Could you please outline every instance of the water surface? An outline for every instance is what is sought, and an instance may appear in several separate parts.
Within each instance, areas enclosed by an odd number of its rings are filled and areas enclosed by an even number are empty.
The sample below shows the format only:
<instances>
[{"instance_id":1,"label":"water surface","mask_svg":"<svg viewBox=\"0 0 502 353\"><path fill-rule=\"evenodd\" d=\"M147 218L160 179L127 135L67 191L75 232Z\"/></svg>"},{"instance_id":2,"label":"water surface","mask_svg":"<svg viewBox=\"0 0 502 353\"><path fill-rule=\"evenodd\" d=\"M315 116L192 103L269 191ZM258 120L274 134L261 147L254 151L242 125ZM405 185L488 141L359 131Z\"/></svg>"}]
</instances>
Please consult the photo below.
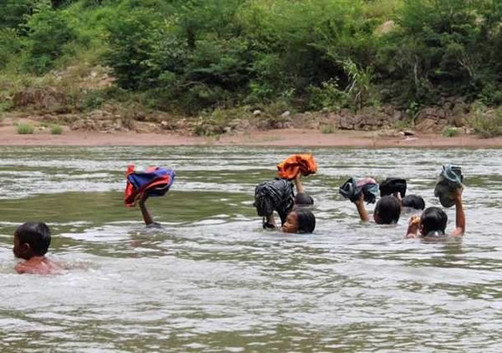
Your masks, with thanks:
<instances>
[{"instance_id":1,"label":"water surface","mask_svg":"<svg viewBox=\"0 0 502 353\"><path fill-rule=\"evenodd\" d=\"M435 351L492 352L502 351L502 231L502 150L336 149L314 149L320 172L305 180L305 188L315 198L318 225L314 235L290 235L263 231L252 206L254 185L274 177L276 164L296 149L168 147L140 148L45 148L0 147L0 351L5 352L303 352ZM338 196L337 189L351 175L398 176L409 178L409 192L423 195L428 205L438 205L432 194L436 175L444 163L461 164L466 176L465 205L469 230L463 239L434 244L403 239L408 214L394 227L359 223L355 206ZM30 220L47 221L53 232L50 257L84 267L59 276L16 275L13 270L12 235L16 226ZM162 230L145 229L138 210L123 207L124 172L128 163L169 166L177 170L177 180L168 196L147 201L155 219L165 225ZM448 209L449 229L453 229L454 209Z\"/></svg>"}]
</instances>

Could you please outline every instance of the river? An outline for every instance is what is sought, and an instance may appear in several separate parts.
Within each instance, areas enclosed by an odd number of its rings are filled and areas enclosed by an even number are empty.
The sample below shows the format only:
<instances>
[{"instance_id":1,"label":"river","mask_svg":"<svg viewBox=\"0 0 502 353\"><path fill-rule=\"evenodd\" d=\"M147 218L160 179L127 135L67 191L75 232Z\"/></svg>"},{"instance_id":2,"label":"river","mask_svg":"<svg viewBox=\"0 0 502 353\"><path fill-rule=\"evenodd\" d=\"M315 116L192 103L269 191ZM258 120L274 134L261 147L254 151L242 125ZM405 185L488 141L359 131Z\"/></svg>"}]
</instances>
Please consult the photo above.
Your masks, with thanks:
<instances>
[{"instance_id":1,"label":"river","mask_svg":"<svg viewBox=\"0 0 502 353\"><path fill-rule=\"evenodd\" d=\"M254 186L275 176L275 164L297 150L276 148L136 147L65 148L61 147L0 147L0 351L7 352L429 352L433 351L502 352L502 150L492 149L313 149L319 168L318 173L303 180L306 189L314 198L317 227L313 235L293 235L261 230L261 222L252 206ZM360 223L355 206L338 195L338 187L352 175L371 175L380 180L390 175L408 178L408 192L423 195L427 205L439 205L432 192L442 164L449 163L462 166L465 177L464 199L467 221L466 237L438 243L425 243L415 239L404 239L408 214L403 215L397 227ZM17 224L35 220L48 222L53 234L49 255L52 259L75 265L75 269L58 276L17 275L12 269L17 262L12 253L12 235ZM149 199L148 206L156 220L164 224L161 230L145 229L138 209L123 207L124 171L131 160L142 166L153 165L169 166L177 171L177 178L167 197ZM454 225L454 209L447 209L450 231Z\"/></svg>"}]
</instances>

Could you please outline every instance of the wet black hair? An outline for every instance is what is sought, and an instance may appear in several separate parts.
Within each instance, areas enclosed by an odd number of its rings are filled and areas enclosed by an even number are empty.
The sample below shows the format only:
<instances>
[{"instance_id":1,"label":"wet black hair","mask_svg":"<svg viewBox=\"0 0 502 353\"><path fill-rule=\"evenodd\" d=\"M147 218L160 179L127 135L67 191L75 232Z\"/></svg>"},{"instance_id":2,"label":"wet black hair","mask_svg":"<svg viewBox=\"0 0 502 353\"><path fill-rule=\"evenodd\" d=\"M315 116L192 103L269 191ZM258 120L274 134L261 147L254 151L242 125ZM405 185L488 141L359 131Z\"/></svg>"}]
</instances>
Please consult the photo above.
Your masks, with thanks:
<instances>
[{"instance_id":1,"label":"wet black hair","mask_svg":"<svg viewBox=\"0 0 502 353\"><path fill-rule=\"evenodd\" d=\"M305 193L298 193L295 197L294 201L295 205L307 205L309 206L314 204L314 201L312 197Z\"/></svg>"},{"instance_id":2,"label":"wet black hair","mask_svg":"<svg viewBox=\"0 0 502 353\"><path fill-rule=\"evenodd\" d=\"M28 222L21 225L16 229L15 234L18 237L20 244L28 243L35 256L42 256L46 254L48 250L49 246L51 242L51 236L49 227L45 223L39 222Z\"/></svg>"},{"instance_id":3,"label":"wet black hair","mask_svg":"<svg viewBox=\"0 0 502 353\"><path fill-rule=\"evenodd\" d=\"M409 196L405 196L402 200L403 207L407 207L419 210L424 210L425 208L425 203L424 199L420 196L416 195L407 195Z\"/></svg>"},{"instance_id":4,"label":"wet black hair","mask_svg":"<svg viewBox=\"0 0 502 353\"><path fill-rule=\"evenodd\" d=\"M298 223L298 232L301 233L311 233L314 231L316 223L316 219L314 215L310 210L306 209L301 209L301 208L294 211L297 215Z\"/></svg>"},{"instance_id":5,"label":"wet black hair","mask_svg":"<svg viewBox=\"0 0 502 353\"><path fill-rule=\"evenodd\" d=\"M378 217L376 220L378 219L377 223L382 224L390 224L397 223L399 219L401 211L401 206L398 200L393 196L383 196L377 203L375 207L375 213Z\"/></svg>"},{"instance_id":6,"label":"wet black hair","mask_svg":"<svg viewBox=\"0 0 502 353\"><path fill-rule=\"evenodd\" d=\"M448 219L447 215L441 208L437 207L429 207L422 212L421 219L421 223L423 227L422 233L426 236L429 232L436 231L440 231L444 233L447 223Z\"/></svg>"}]
</instances>

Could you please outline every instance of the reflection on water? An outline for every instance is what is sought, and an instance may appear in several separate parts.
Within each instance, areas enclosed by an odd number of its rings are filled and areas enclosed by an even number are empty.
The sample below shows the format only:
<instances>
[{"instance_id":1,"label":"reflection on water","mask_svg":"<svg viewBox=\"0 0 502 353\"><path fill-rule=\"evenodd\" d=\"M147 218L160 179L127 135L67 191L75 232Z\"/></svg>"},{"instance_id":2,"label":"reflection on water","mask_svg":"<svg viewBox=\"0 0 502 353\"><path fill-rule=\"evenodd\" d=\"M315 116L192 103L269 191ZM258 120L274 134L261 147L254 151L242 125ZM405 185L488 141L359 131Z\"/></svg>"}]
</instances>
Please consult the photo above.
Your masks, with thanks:
<instances>
[{"instance_id":1,"label":"reflection on water","mask_svg":"<svg viewBox=\"0 0 502 353\"><path fill-rule=\"evenodd\" d=\"M318 174L305 180L305 188L315 196L318 227L314 235L289 235L263 231L251 205L254 185L275 176L275 164L294 150L235 148L134 148L1 148L0 169L0 345L1 352L139 352L158 351L181 352L215 352L442 351L495 352L501 350L502 251L500 247L502 192L502 155L500 150L395 150L319 149L314 151L320 167ZM379 178L398 176L409 178L409 191L424 196L428 205L438 205L432 194L436 174L443 163L461 164L466 178L465 200L468 228L465 239L429 244L404 238L407 214L396 227L359 224L355 207L336 194L338 186L350 176L367 174ZM86 266L57 277L25 276L13 274L12 233L19 223L30 220L48 221L53 231L52 258ZM144 229L139 211L122 207L123 173L130 160L140 165L156 164L176 168L178 177L168 197L148 200L152 213L164 226L162 230ZM454 210L448 209L449 229L453 228Z\"/></svg>"}]
</instances>

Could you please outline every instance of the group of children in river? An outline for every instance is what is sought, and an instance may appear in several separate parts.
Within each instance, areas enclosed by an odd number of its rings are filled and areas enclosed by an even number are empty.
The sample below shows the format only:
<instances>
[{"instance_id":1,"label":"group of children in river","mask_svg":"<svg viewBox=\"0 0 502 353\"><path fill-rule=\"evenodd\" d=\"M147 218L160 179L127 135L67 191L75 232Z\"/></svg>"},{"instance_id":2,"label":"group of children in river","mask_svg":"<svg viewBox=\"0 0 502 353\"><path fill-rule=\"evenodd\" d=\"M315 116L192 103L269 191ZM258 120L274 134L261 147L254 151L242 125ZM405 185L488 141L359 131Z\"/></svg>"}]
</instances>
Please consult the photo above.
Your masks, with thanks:
<instances>
[{"instance_id":1,"label":"group of children in river","mask_svg":"<svg viewBox=\"0 0 502 353\"><path fill-rule=\"evenodd\" d=\"M373 214L373 221L378 224L397 224L403 209L407 208L422 210L421 214L412 216L408 223L407 238L441 239L447 236L445 232L448 219L446 213L439 207L425 207L425 202L419 195L406 195L406 180L396 178L389 178L379 185L373 178L350 178L340 189L340 194L355 204L362 222L369 222L370 218L364 202L375 202L380 185L381 197L376 204ZM305 192L301 179L302 177L316 172L317 166L311 155L293 155L278 165L279 178L261 183L255 189L255 207L258 215L263 217L263 229L280 230L286 233L311 233L315 230L316 219L312 211L314 200ZM36 222L27 222L15 229L13 253L16 257L25 260L14 268L19 273L52 274L61 272L65 267L45 257L51 242L50 228L44 223ZM129 166L126 175L128 180L125 195L126 206L133 206L138 202L146 227L160 227L159 223L154 222L152 217L146 206L147 199L151 196L162 196L168 191L174 180L175 174L173 170L155 167L145 171L136 171ZM462 236L465 231L465 216L462 202L463 178L458 167L445 166L434 192L444 207L456 206L456 226L450 236ZM275 222L274 211L279 215L280 226ZM383 190L390 195L383 195Z\"/></svg>"}]
</instances>

